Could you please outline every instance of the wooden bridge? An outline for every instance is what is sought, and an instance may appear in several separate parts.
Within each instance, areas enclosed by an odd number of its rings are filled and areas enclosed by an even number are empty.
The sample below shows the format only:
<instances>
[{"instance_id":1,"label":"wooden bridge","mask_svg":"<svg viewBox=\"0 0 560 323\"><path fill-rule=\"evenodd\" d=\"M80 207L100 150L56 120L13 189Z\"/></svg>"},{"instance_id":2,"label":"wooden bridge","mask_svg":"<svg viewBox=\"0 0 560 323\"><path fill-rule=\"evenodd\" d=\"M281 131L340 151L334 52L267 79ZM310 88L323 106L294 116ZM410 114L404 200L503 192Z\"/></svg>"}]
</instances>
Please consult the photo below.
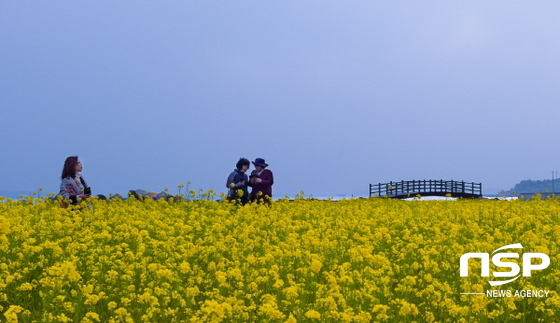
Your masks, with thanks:
<instances>
[{"instance_id":1,"label":"wooden bridge","mask_svg":"<svg viewBox=\"0 0 560 323\"><path fill-rule=\"evenodd\" d=\"M461 181L427 180L414 180L410 181L406 181L372 184L369 185L369 197L386 197L399 199L403 199L418 196L446 196L468 198L482 198L482 184L478 183Z\"/></svg>"}]
</instances>

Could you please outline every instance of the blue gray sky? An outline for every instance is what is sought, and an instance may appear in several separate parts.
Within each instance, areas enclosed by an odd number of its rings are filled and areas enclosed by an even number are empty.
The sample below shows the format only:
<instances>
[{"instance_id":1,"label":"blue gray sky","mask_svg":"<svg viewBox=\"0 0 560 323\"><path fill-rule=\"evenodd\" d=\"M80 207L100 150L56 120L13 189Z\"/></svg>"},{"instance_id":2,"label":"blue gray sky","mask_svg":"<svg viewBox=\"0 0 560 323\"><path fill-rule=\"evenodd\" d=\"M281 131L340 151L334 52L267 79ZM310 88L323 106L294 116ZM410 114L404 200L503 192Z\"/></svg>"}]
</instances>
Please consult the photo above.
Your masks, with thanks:
<instances>
[{"instance_id":1,"label":"blue gray sky","mask_svg":"<svg viewBox=\"0 0 560 323\"><path fill-rule=\"evenodd\" d=\"M560 1L262 1L1 1L0 6L0 134L2 138L0 180L2 190L57 192L64 158L78 154L84 163L83 174L97 194L121 193L134 189L177 192L177 185L191 182L190 187L225 191L225 181L239 157L266 159L275 175L274 195L293 195L301 191L316 195L356 194L366 191L369 183L419 179L448 179L482 182L484 188L509 189L522 179L547 179L558 169L558 127L560 95Z\"/></svg>"}]
</instances>

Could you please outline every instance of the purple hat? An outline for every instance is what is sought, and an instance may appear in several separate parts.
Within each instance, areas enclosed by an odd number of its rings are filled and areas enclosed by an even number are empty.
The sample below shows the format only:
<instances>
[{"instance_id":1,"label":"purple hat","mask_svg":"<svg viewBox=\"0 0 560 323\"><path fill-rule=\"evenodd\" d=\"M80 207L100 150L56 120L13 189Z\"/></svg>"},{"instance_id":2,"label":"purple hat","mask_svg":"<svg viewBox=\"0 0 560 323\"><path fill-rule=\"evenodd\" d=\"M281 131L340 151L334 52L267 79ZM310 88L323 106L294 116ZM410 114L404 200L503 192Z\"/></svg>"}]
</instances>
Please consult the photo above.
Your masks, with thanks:
<instances>
[{"instance_id":1,"label":"purple hat","mask_svg":"<svg viewBox=\"0 0 560 323\"><path fill-rule=\"evenodd\" d=\"M256 158L252 163L256 166L268 167L268 164L266 164L264 159L260 158Z\"/></svg>"}]
</instances>

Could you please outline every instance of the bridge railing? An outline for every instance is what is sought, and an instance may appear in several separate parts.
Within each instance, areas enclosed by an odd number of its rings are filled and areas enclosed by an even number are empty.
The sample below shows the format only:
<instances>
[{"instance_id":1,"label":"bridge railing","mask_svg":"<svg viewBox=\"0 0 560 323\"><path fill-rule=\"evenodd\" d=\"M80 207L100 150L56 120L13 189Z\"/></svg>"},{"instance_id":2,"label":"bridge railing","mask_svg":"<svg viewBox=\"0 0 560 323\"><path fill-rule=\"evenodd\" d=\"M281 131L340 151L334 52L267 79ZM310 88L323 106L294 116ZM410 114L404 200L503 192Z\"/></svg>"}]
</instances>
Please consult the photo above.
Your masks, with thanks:
<instances>
[{"instance_id":1,"label":"bridge railing","mask_svg":"<svg viewBox=\"0 0 560 323\"><path fill-rule=\"evenodd\" d=\"M408 196L413 197L417 195L436 195L443 196L447 194L451 194L451 196L482 196L482 183L478 183L461 181L427 180L414 180L410 181L406 181L372 184L369 185L369 196L372 197L376 196L379 197L404 197Z\"/></svg>"}]
</instances>

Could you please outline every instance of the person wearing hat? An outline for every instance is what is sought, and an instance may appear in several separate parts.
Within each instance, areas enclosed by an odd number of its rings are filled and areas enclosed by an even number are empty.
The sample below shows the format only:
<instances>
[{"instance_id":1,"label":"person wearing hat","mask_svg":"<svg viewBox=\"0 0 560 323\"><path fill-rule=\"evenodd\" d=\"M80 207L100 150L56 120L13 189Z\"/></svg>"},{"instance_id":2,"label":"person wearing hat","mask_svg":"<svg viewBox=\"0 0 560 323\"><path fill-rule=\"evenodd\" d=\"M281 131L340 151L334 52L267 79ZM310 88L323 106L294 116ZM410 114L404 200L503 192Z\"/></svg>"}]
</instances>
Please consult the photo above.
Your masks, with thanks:
<instances>
[{"instance_id":1,"label":"person wearing hat","mask_svg":"<svg viewBox=\"0 0 560 323\"><path fill-rule=\"evenodd\" d=\"M266 197L271 200L272 196L273 174L271 170L267 169L268 165L263 158L257 158L252 162L256 168L251 174L248 185L252 187L252 190L250 196L250 201L262 201Z\"/></svg>"}]
</instances>

